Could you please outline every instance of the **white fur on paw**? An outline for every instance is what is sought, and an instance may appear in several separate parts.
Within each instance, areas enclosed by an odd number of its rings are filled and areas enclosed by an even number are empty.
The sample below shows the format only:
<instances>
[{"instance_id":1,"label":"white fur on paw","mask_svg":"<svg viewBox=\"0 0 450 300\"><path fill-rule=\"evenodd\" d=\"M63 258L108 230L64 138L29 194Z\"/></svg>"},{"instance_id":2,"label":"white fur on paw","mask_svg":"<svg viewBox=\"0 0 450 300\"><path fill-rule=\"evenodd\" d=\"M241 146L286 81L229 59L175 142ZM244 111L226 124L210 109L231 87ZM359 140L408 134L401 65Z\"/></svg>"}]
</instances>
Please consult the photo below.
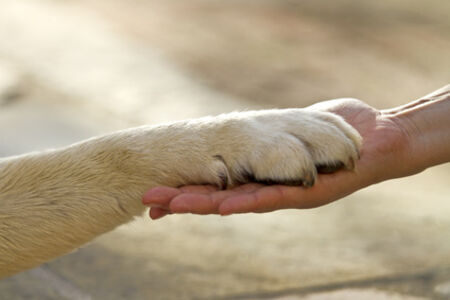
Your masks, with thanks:
<instances>
[{"instance_id":1,"label":"white fur on paw","mask_svg":"<svg viewBox=\"0 0 450 300\"><path fill-rule=\"evenodd\" d=\"M225 165L227 170L226 174L221 173L222 178L226 177L226 185L230 185L252 181L294 185L313 186L318 172L331 172L343 167L352 170L358 158L362 140L357 131L340 117L331 113L305 110L301 109L285 109L239 113L220 116L219 121L222 127L216 138L221 138L220 148L216 148L216 156ZM228 145L223 144L228 139Z\"/></svg>"}]
</instances>

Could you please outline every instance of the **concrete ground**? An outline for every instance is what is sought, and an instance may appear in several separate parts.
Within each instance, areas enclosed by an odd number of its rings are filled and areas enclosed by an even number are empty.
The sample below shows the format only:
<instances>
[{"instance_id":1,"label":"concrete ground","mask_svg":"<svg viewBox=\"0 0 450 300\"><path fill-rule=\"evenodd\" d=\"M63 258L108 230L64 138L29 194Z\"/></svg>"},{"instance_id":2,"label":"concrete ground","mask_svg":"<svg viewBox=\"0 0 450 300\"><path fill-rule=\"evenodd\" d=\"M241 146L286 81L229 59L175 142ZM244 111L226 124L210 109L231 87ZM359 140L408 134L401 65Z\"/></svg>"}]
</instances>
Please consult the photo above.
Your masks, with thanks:
<instances>
[{"instance_id":1,"label":"concrete ground","mask_svg":"<svg viewBox=\"0 0 450 300\"><path fill-rule=\"evenodd\" d=\"M325 207L304 211L290 210L261 215L252 214L227 217L179 215L152 221L144 217L100 237L85 247L37 268L0 281L0 299L272 299L283 300L308 299L450 299L450 164L445 164L412 177L378 184ZM215 68L191 53L198 38L190 31L184 33L184 39L194 41L189 47L180 42L180 27L160 27L174 33L174 39L157 37L141 24L146 17L138 14L146 8L156 25L165 25L175 11L190 28L199 29L198 21L189 21L188 16L199 18L193 11L215 17L215 10L200 0L187 1L184 7L163 6L161 1L140 1L133 7L114 1L61 2L38 0L15 2L0 0L0 155L5 156L65 145L101 133L133 125L179 119L242 109L292 105L295 97L301 98L300 93L282 78L285 71L275 74L285 84L281 100L276 99L277 90L258 83L267 82L262 58L249 58L251 65L242 65L243 71L253 74L247 83L231 70L226 78L234 78L237 88L214 72ZM428 23L419 34L435 41L427 48L411 37L413 45L436 55L427 58L415 53L399 62L385 35L387 51L366 53L362 48L354 58L365 62L365 69L384 76L362 77L347 67L348 85L333 79L334 73L323 79L312 61L308 73L317 79L309 90L304 82L313 80L296 78L305 89L305 99L295 105L308 105L315 94L319 97L352 95L352 85L357 96L365 96L371 104L382 106L396 105L427 92L446 83L442 75L450 60L443 54L450 41L431 35L434 23ZM222 71L226 62L235 66L246 55L229 53L228 60L213 44L212 51L217 57L216 67ZM222 28L221 35L228 36L226 30L214 21L210 28L194 32L207 37L214 26ZM392 97L376 102L386 85L392 89ZM318 91L322 79L331 81L329 92ZM227 4L223 14L242 16ZM276 72L276 63L263 53L269 68ZM261 26L269 22L251 14L251 20ZM419 69L427 62L435 77L427 76L428 68ZM246 41L240 53L254 49ZM262 93L272 95L260 101L255 100ZM409 85L394 90L403 79ZM180 49L184 49L188 60L183 62ZM229 45L219 39L218 43L228 50ZM321 28L315 19L311 30ZM415 16L410 6L406 14ZM398 84L388 82L391 75ZM338 63L346 65L347 57ZM390 67L394 73L385 73Z\"/></svg>"}]
</instances>

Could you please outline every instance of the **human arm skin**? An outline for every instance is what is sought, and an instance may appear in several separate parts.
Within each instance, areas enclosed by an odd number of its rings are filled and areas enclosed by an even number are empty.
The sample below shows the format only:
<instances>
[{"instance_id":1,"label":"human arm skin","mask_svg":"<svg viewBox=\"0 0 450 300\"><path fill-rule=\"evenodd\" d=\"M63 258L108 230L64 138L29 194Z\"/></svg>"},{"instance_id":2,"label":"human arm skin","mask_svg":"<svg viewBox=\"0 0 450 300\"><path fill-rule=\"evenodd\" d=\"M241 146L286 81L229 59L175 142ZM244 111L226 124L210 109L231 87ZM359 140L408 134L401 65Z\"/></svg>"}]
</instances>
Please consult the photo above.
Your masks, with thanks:
<instances>
[{"instance_id":1,"label":"human arm skin","mask_svg":"<svg viewBox=\"0 0 450 300\"><path fill-rule=\"evenodd\" d=\"M450 84L407 105L387 110L377 110L358 100L352 99L340 99L323 102L313 105L310 109L333 112L341 116L349 123L358 130L363 138L363 146L360 159L357 163L354 171L342 170L332 174L323 174L319 176L314 186L309 188L275 185L268 186L257 184L248 184L222 191L213 186L187 186L179 188L159 187L150 190L143 196L143 203L151 206L150 218L157 219L171 213L219 214L224 215L251 212L266 212L289 208L311 208L321 206L332 202L363 188L382 181L416 174L430 167L450 161Z\"/></svg>"}]
</instances>

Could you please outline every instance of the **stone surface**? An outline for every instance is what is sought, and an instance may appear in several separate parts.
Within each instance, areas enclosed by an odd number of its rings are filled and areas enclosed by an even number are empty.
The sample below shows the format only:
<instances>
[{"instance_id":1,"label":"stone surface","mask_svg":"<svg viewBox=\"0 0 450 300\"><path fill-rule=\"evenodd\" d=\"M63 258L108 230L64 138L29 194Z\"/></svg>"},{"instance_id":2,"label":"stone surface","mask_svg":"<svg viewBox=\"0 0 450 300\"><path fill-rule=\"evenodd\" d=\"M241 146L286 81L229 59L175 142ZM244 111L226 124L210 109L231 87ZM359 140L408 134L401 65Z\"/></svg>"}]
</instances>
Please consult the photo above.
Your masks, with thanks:
<instances>
[{"instance_id":1,"label":"stone surface","mask_svg":"<svg viewBox=\"0 0 450 300\"><path fill-rule=\"evenodd\" d=\"M0 107L6 105L20 97L24 92L24 79L22 74L17 70L11 66L11 64L4 61L0 61Z\"/></svg>"},{"instance_id":2,"label":"stone surface","mask_svg":"<svg viewBox=\"0 0 450 300\"><path fill-rule=\"evenodd\" d=\"M313 294L306 296L287 296L274 298L270 298L270 300L353 300L357 299L372 300L424 300L424 298L403 295L395 293L391 293L372 289L347 289L335 291Z\"/></svg>"},{"instance_id":3,"label":"stone surface","mask_svg":"<svg viewBox=\"0 0 450 300\"><path fill-rule=\"evenodd\" d=\"M443 282L436 285L434 290L435 290L436 293L443 297L450 297L450 281L446 281L448 282Z\"/></svg>"},{"instance_id":4,"label":"stone surface","mask_svg":"<svg viewBox=\"0 0 450 300\"><path fill-rule=\"evenodd\" d=\"M62 92L76 99L76 106L84 106L86 110L102 111L109 114L111 118L122 119L129 123L149 122L154 123L187 118L207 114L216 114L237 108L248 108L235 99L217 91L213 91L200 86L185 76L179 68L167 60L163 54L155 48L146 47L140 43L118 33L113 25L97 17L88 10L82 9L75 3L68 3L57 5L51 1L32 1L20 2L0 1L0 36L7 38L8 42L0 44L0 55L14 61L19 61L29 74L52 89ZM210 99L214 99L214 105L211 105ZM63 98L59 101L70 102Z\"/></svg>"}]
</instances>

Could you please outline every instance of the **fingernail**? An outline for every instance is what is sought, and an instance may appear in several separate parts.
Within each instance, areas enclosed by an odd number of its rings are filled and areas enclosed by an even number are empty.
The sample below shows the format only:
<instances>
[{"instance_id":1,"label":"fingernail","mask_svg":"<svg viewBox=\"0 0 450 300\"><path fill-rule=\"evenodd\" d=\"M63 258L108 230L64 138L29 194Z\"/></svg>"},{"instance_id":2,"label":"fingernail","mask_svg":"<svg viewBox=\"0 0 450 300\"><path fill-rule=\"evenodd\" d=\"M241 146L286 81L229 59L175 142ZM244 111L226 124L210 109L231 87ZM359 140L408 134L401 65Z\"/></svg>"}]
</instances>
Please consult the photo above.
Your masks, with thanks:
<instances>
[{"instance_id":1,"label":"fingernail","mask_svg":"<svg viewBox=\"0 0 450 300\"><path fill-rule=\"evenodd\" d=\"M142 203L145 204L151 204L152 200L152 195L151 191L152 190L148 191L142 196Z\"/></svg>"}]
</instances>

